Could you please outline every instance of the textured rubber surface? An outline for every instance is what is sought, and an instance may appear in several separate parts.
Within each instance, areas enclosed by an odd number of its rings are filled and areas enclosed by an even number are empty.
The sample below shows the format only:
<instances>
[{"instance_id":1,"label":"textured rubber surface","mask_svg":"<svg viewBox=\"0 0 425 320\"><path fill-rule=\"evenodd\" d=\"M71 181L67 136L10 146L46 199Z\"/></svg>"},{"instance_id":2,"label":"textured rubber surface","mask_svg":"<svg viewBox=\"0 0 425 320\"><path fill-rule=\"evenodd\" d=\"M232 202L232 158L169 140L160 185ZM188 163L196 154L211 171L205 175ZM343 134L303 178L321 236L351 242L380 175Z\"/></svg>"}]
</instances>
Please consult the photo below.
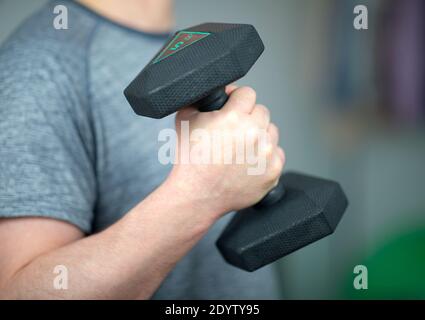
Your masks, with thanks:
<instances>
[{"instance_id":1,"label":"textured rubber surface","mask_svg":"<svg viewBox=\"0 0 425 320\"><path fill-rule=\"evenodd\" d=\"M192 104L196 105L203 111L219 110L227 98L222 88L237 80L246 74L264 50L264 46L255 28L250 25L208 23L180 31L168 42L123 92L135 112L139 115L155 118L161 118L173 113L185 106ZM339 184L331 181L293 173L287 173L281 177L281 184L257 205L237 213L218 240L217 245L226 261L244 270L253 271L330 234L334 231L347 206L347 200ZM192 33L200 33L197 41L191 44L186 41L183 35Z\"/></svg>"},{"instance_id":2,"label":"textured rubber surface","mask_svg":"<svg viewBox=\"0 0 425 320\"><path fill-rule=\"evenodd\" d=\"M217 245L224 258L231 264L247 271L253 271L293 252L334 232L348 204L347 198L339 184L332 181L296 173L286 173L281 178L286 191L285 196L278 202L270 206L258 208L252 207L238 212L227 226L218 240Z\"/></svg>"},{"instance_id":3,"label":"textured rubber surface","mask_svg":"<svg viewBox=\"0 0 425 320\"><path fill-rule=\"evenodd\" d=\"M212 34L156 63L156 59L168 44L163 47L157 55L137 76L124 91L125 96L135 112L139 115L155 118L162 118L175 112L182 107L192 104L205 97L218 88L223 87L243 77L250 69L264 50L264 45L253 25L208 23L183 30L193 32L207 32Z\"/></svg>"}]
</instances>

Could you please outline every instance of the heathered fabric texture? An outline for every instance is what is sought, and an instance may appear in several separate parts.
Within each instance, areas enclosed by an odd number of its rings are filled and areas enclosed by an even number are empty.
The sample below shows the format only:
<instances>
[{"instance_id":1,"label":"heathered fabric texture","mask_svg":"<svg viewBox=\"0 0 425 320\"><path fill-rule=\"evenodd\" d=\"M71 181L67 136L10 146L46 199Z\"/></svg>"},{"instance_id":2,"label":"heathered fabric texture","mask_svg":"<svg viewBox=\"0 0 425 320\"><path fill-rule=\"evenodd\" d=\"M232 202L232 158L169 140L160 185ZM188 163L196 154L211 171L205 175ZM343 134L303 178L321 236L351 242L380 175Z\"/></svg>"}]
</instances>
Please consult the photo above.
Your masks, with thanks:
<instances>
[{"instance_id":1,"label":"heathered fabric texture","mask_svg":"<svg viewBox=\"0 0 425 320\"><path fill-rule=\"evenodd\" d=\"M31 17L0 48L0 217L42 216L67 221L89 234L102 230L115 222L156 188L166 177L171 167L161 165L157 158L159 144L157 135L162 128L174 128L174 116L156 120L136 116L122 94L124 88L165 43L169 35L147 34L120 26L71 1L52 1ZM174 299L275 298L277 290L272 268L265 268L253 273L244 272L226 264L213 244L230 217L225 217L213 226L209 232L171 272L153 298ZM69 30L53 29L53 8L60 3L68 8Z\"/></svg>"}]
</instances>

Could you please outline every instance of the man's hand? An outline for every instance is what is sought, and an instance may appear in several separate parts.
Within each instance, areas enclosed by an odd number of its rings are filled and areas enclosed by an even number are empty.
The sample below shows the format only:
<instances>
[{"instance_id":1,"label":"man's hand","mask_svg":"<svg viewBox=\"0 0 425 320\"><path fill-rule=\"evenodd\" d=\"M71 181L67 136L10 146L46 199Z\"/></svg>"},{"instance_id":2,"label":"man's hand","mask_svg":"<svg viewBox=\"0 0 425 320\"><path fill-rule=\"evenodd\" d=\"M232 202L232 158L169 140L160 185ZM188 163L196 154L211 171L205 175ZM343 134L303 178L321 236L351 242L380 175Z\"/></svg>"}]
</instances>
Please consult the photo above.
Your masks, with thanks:
<instances>
[{"instance_id":1,"label":"man's hand","mask_svg":"<svg viewBox=\"0 0 425 320\"><path fill-rule=\"evenodd\" d=\"M216 220L226 212L250 206L258 201L276 184L284 163L284 153L278 146L278 130L271 124L268 110L263 106L256 104L255 92L249 88L228 88L229 100L222 110L208 113L201 113L193 108L188 108L178 113L177 118L178 130L182 120L188 120L192 131L197 128L204 129L209 132L227 130L242 134L248 133L255 143L259 143L257 133L265 129L267 133L267 143L257 151L259 156L264 155L268 162L263 175L248 175L247 170L248 164L224 164L219 162L214 164L176 164L166 181L120 220L102 232L86 237L75 227L67 223L41 218L0 219L0 299L117 299L150 298L178 261L201 239ZM63 265L70 270L69 290L56 290L53 285L54 269L56 265ZM232 147L236 140L228 139L222 148Z\"/></svg>"},{"instance_id":2,"label":"man's hand","mask_svg":"<svg viewBox=\"0 0 425 320\"><path fill-rule=\"evenodd\" d=\"M212 212L221 214L251 206L261 200L277 183L284 165L285 159L284 152L278 145L279 135L277 127L270 120L270 111L264 106L256 103L256 94L254 90L248 87L228 87L226 91L230 96L228 102L218 111L203 113L192 107L181 110L176 117L176 127L179 139L176 155L176 162L170 175L169 179L179 185L180 190L186 190L187 198L196 197L195 201L200 201L213 208ZM242 162L236 161L242 143L242 151L248 152L247 144L254 145L255 159L265 159L265 167L262 174L257 175L249 174L248 168L250 167L245 154L242 154ZM187 163L182 163L182 153L189 153L193 156L195 148L211 155L209 163L196 162L192 159ZM214 145L218 141L201 139L196 139L195 134L198 129L204 129L208 137L220 136L220 146ZM182 121L187 121L189 125L190 137L181 136ZM224 157L225 151L230 152L232 163L226 163ZM187 151L184 146L190 146ZM219 151L219 157L214 158Z\"/></svg>"}]
</instances>

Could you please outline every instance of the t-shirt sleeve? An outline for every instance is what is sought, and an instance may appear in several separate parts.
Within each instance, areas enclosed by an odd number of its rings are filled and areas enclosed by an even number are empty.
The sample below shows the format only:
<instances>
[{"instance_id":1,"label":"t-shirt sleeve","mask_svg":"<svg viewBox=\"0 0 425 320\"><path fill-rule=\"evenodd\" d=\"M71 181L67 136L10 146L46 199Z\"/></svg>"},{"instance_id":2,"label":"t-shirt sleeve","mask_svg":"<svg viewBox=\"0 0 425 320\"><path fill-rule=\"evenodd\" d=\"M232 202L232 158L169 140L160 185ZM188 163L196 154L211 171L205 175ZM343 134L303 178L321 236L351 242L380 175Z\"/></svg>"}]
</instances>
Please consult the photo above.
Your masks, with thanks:
<instances>
[{"instance_id":1,"label":"t-shirt sleeve","mask_svg":"<svg viewBox=\"0 0 425 320\"><path fill-rule=\"evenodd\" d=\"M44 52L18 53L9 50L0 54L0 217L47 217L68 222L76 226L86 233L90 233L93 217L93 210L96 199L96 188L93 137L83 79L80 77L78 67L66 64Z\"/></svg>"}]
</instances>

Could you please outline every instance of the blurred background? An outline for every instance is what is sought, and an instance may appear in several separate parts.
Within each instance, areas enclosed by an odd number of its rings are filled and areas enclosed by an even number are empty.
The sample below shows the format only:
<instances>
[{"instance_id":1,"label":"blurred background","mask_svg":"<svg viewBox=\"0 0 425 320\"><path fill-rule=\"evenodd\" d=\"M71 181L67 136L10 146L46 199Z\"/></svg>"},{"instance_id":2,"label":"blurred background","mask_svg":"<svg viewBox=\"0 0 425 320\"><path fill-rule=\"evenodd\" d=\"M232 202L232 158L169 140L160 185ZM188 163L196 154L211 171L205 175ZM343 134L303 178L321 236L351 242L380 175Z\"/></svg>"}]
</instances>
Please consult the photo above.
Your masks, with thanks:
<instances>
[{"instance_id":1,"label":"blurred background","mask_svg":"<svg viewBox=\"0 0 425 320\"><path fill-rule=\"evenodd\" d=\"M281 143L287 154L287 168L338 180L347 193L350 205L334 235L295 253L275 263L282 289L282 297L288 299L322 299L425 298L425 61L422 57L425 53L425 0L222 0L176 0L177 29L205 22L229 22L254 24L266 45L266 51L248 75L240 83L252 86L257 90L260 101L268 106L281 131ZM22 20L43 4L45 0L0 0L0 43L4 40ZM353 287L354 267L361 264L368 268L369 290L356 291ZM353 8L360 4L368 7L368 30L355 31Z\"/></svg>"}]
</instances>

